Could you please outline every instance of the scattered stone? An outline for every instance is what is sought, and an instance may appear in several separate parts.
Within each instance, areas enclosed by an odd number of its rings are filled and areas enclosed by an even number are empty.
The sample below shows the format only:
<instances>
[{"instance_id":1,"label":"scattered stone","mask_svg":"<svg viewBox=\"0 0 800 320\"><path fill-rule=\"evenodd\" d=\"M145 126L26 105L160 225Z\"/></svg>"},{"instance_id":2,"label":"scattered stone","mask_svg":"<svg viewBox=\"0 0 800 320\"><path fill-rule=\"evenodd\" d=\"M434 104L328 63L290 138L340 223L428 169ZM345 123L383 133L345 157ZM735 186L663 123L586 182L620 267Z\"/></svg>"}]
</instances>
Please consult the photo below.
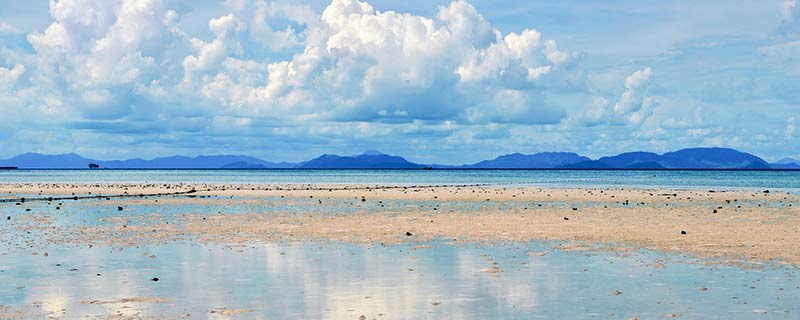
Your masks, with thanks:
<instances>
[{"instance_id":1,"label":"scattered stone","mask_svg":"<svg viewBox=\"0 0 800 320\"><path fill-rule=\"evenodd\" d=\"M158 282L160 279L156 277L155 277L151 279L150 280L154 282Z\"/></svg>"},{"instance_id":2,"label":"scattered stone","mask_svg":"<svg viewBox=\"0 0 800 320\"><path fill-rule=\"evenodd\" d=\"M687 235L687 232L685 231L681 231L682 236L683 235Z\"/></svg>"},{"instance_id":3,"label":"scattered stone","mask_svg":"<svg viewBox=\"0 0 800 320\"><path fill-rule=\"evenodd\" d=\"M209 311L210 314L216 314L227 317L236 316L252 312L255 310L245 309L235 309L221 308L220 308Z\"/></svg>"},{"instance_id":4,"label":"scattered stone","mask_svg":"<svg viewBox=\"0 0 800 320\"><path fill-rule=\"evenodd\" d=\"M612 292L614 296L618 296L622 294L622 292L618 290L615 290Z\"/></svg>"},{"instance_id":5,"label":"scattered stone","mask_svg":"<svg viewBox=\"0 0 800 320\"><path fill-rule=\"evenodd\" d=\"M118 207L117 208L118 211L123 211L123 207L120 206Z\"/></svg>"},{"instance_id":6,"label":"scattered stone","mask_svg":"<svg viewBox=\"0 0 800 320\"><path fill-rule=\"evenodd\" d=\"M408 236L412 236L413 234L409 232L406 232L405 235Z\"/></svg>"},{"instance_id":7,"label":"scattered stone","mask_svg":"<svg viewBox=\"0 0 800 320\"><path fill-rule=\"evenodd\" d=\"M154 297L137 297L135 298L126 298L114 300L94 300L80 301L79 303L83 304L96 305L115 304L138 303L163 303L169 301L166 299Z\"/></svg>"},{"instance_id":8,"label":"scattered stone","mask_svg":"<svg viewBox=\"0 0 800 320\"><path fill-rule=\"evenodd\" d=\"M485 268L478 270L481 272L491 274L495 274L503 272L501 271L503 270L496 266L493 266L489 268Z\"/></svg>"}]
</instances>

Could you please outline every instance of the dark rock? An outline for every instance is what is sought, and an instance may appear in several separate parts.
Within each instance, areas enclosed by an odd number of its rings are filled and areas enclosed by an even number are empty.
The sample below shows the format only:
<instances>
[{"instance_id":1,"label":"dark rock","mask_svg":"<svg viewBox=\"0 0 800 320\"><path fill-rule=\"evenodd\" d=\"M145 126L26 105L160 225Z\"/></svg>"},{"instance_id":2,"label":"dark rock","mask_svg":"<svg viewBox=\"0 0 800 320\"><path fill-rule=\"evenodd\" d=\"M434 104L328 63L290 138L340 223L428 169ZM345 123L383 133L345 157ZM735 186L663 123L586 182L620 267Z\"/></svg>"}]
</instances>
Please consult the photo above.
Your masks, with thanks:
<instances>
[{"instance_id":1,"label":"dark rock","mask_svg":"<svg viewBox=\"0 0 800 320\"><path fill-rule=\"evenodd\" d=\"M685 231L681 231L682 236L683 235L686 235L688 233Z\"/></svg>"},{"instance_id":2,"label":"dark rock","mask_svg":"<svg viewBox=\"0 0 800 320\"><path fill-rule=\"evenodd\" d=\"M408 236L412 236L413 234L409 232L406 232L405 235Z\"/></svg>"},{"instance_id":3,"label":"dark rock","mask_svg":"<svg viewBox=\"0 0 800 320\"><path fill-rule=\"evenodd\" d=\"M159 280L159 278L155 277L151 279L150 280L154 282L160 281Z\"/></svg>"},{"instance_id":4,"label":"dark rock","mask_svg":"<svg viewBox=\"0 0 800 320\"><path fill-rule=\"evenodd\" d=\"M123 211L123 207L119 206L121 207L117 207L118 212L119 211Z\"/></svg>"}]
</instances>

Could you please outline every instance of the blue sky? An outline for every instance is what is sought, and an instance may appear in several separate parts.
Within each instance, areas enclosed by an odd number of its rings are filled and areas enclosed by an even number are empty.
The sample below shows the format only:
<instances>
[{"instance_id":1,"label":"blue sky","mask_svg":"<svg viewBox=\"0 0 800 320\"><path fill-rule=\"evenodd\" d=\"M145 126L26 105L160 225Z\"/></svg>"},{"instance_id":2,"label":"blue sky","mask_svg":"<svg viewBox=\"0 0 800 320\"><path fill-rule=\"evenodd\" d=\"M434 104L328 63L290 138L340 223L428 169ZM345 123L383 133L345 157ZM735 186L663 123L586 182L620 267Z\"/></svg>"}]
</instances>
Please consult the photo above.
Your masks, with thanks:
<instances>
[{"instance_id":1,"label":"blue sky","mask_svg":"<svg viewBox=\"0 0 800 320\"><path fill-rule=\"evenodd\" d=\"M800 110L800 4L797 0L687 1L420 1L354 1L231 0L225 1L114 0L0 1L0 158L24 152L62 153L73 152L96 158L150 157L177 154L246 154L276 161L301 161L323 153L354 154L371 149L402 155L415 162L448 164L472 162L511 152L571 151L594 157L634 150L661 152L693 146L730 146L774 160L787 156L800 157L800 135L796 128Z\"/></svg>"}]
</instances>

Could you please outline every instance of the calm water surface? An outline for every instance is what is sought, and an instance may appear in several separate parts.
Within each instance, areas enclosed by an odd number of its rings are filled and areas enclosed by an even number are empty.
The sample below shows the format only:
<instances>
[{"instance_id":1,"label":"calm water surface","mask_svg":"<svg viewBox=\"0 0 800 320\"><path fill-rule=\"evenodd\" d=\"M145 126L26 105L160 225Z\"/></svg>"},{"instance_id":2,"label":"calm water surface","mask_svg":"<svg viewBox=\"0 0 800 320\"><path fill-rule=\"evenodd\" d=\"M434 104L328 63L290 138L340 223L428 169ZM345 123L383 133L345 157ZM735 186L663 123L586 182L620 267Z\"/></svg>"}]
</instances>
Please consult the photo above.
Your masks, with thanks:
<instances>
[{"instance_id":1,"label":"calm water surface","mask_svg":"<svg viewBox=\"0 0 800 320\"><path fill-rule=\"evenodd\" d=\"M675 313L685 319L797 319L800 315L800 292L795 270L750 270L666 261L671 258L645 251L623 256L607 253L565 252L554 251L544 256L528 255L529 251L549 250L546 243L504 244L471 244L449 245L438 243L392 246L364 246L334 243L295 243L233 247L176 243L162 246L127 248L121 252L113 248L52 248L47 258L25 254L0 255L0 305L38 306L32 312L51 313L69 318L118 312L120 304L88 305L80 301L95 300L105 301L136 297L159 297L169 300L162 303L127 303L122 313L173 317L206 318L211 310L221 308L253 310L238 318L253 319L357 319L360 315L379 319L418 318L452 319L520 318L571 319L659 319ZM496 275L479 271L494 264L504 271ZM666 268L653 268L655 263L664 263Z\"/></svg>"},{"instance_id":2,"label":"calm water surface","mask_svg":"<svg viewBox=\"0 0 800 320\"><path fill-rule=\"evenodd\" d=\"M800 171L699 171L565 170L361 170L96 170L12 170L0 172L0 183L19 182L105 182L229 183L311 183L398 184L515 184L569 187L661 187L684 188L725 188L748 189L767 188L800 191Z\"/></svg>"},{"instance_id":3,"label":"calm water surface","mask_svg":"<svg viewBox=\"0 0 800 320\"><path fill-rule=\"evenodd\" d=\"M626 253L553 250L555 243L543 242L513 243L450 243L443 241L386 246L334 242L274 243L234 245L183 242L131 247L60 245L30 246L47 237L14 224L37 223L28 216L44 213L54 226L109 226L101 217L157 215L170 222L172 215L263 212L350 214L348 205L317 206L311 199L277 199L255 205L188 204L130 205L121 213L101 200L65 201L58 212L44 202L0 205L0 227L0 309L21 310L28 319L54 316L68 319L112 315L201 319L217 317L223 308L247 310L236 319L356 319L363 314L368 319L631 319L660 319L674 315L682 319L800 319L800 284L797 267L770 267L750 269L705 264L692 258L645 251ZM797 172L555 171L369 171L363 170L303 171L292 170L222 171L209 170L149 171L17 171L0 173L0 182L182 182L255 183L395 183L420 184L467 183L508 184L706 187L798 189ZM441 210L480 211L482 203L441 203ZM389 201L373 210L394 210L408 206L431 205L425 202ZM160 303L102 303L138 297L156 297L167 300ZM480 271L495 266L503 271L495 274ZM95 299L102 304L86 304ZM548 251L545 255L529 254Z\"/></svg>"}]
</instances>

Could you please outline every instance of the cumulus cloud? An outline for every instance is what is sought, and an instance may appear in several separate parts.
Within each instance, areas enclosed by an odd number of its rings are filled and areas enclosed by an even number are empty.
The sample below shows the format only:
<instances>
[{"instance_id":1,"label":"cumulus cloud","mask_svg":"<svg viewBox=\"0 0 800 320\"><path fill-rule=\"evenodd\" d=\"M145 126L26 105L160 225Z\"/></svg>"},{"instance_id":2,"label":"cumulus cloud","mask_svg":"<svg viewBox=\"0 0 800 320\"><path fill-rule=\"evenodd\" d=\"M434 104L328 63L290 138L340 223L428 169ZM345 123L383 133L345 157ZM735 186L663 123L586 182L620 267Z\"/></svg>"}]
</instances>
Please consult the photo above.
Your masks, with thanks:
<instances>
[{"instance_id":1,"label":"cumulus cloud","mask_svg":"<svg viewBox=\"0 0 800 320\"><path fill-rule=\"evenodd\" d=\"M21 64L17 64L12 68L6 68L0 67L0 93L7 92L11 90L25 71L25 67Z\"/></svg>"},{"instance_id":2,"label":"cumulus cloud","mask_svg":"<svg viewBox=\"0 0 800 320\"><path fill-rule=\"evenodd\" d=\"M282 128L324 124L325 130L299 130L297 134L329 136L329 132L377 137L392 131L395 135L444 137L471 124L480 128L470 139L492 139L508 137L510 131L503 128L504 123L533 124L555 124L566 118L566 110L557 95L585 96L586 84L578 53L559 47L558 43L532 28L503 33L466 1L457 0L440 7L430 16L378 10L363 0L333 0L320 12L291 0L226 0L224 10L207 21L208 34L188 34L182 5L169 0L50 1L49 12L52 20L45 28L25 35L13 26L0 23L0 33L12 33L30 46L0 47L0 101L5 109L43 121L40 127L57 128L74 135L88 137L93 133L139 136L130 140L138 143L157 134L164 143L190 133L225 134L282 134ZM16 124L7 121L1 131L14 132ZM363 130L348 129L358 123Z\"/></svg>"},{"instance_id":3,"label":"cumulus cloud","mask_svg":"<svg viewBox=\"0 0 800 320\"><path fill-rule=\"evenodd\" d=\"M624 116L640 110L643 105L643 100L641 96L643 89L653 75L652 69L648 67L635 72L626 78L625 85L626 89L619 102L614 105L614 110L615 114Z\"/></svg>"},{"instance_id":4,"label":"cumulus cloud","mask_svg":"<svg viewBox=\"0 0 800 320\"><path fill-rule=\"evenodd\" d=\"M256 42L275 51L279 51L304 45L306 34L305 30L310 26L316 25L319 21L319 16L310 6L283 2L267 2L262 0L252 3L246 2L238 5L237 14L248 18L244 18L249 22L251 35Z\"/></svg>"},{"instance_id":5,"label":"cumulus cloud","mask_svg":"<svg viewBox=\"0 0 800 320\"><path fill-rule=\"evenodd\" d=\"M245 25L232 14L219 17L209 20L209 29L215 34L215 38L210 44L197 39L193 39L193 45L197 53L194 55L185 56L182 63L184 76L181 83L181 87L191 90L201 80L200 78L210 72L216 72L225 60L229 59L229 55L234 52L242 52L235 35L245 29Z\"/></svg>"},{"instance_id":6,"label":"cumulus cloud","mask_svg":"<svg viewBox=\"0 0 800 320\"><path fill-rule=\"evenodd\" d=\"M637 125L641 125L653 112L653 110L658 104L654 97L645 96L646 90L654 74L650 67L646 67L636 71L626 77L625 84L625 89L618 101L612 107L608 100L602 97L593 97L577 118L582 125L589 126L593 126L606 123L618 125L624 125L628 124Z\"/></svg>"},{"instance_id":7,"label":"cumulus cloud","mask_svg":"<svg viewBox=\"0 0 800 320\"><path fill-rule=\"evenodd\" d=\"M440 9L436 17L430 18L394 12L379 12L368 3L355 0L334 0L321 15L319 25L310 25L304 50L289 60L270 63L263 85L256 86L236 81L234 75L221 73L205 82L203 91L208 98L258 113L289 112L313 118L342 120L409 119L468 119L467 115L486 114L491 109L507 110L517 115L513 120L533 123L554 121L553 117L564 113L559 107L554 109L542 100L546 91L581 85L579 71L574 67L575 53L559 50L554 40L544 40L536 30L524 30L521 34L509 33L504 37L494 28L467 2L456 1ZM504 121L513 119L496 118L491 120ZM566 80L579 79L576 84Z\"/></svg>"},{"instance_id":8,"label":"cumulus cloud","mask_svg":"<svg viewBox=\"0 0 800 320\"><path fill-rule=\"evenodd\" d=\"M30 91L47 92L56 107L74 108L85 117L109 120L136 117L143 111L168 116L181 110L204 108L213 114L246 117L268 117L299 120L405 122L439 120L481 123L505 122L532 123L556 123L566 116L564 108L551 102L550 94L582 91L585 82L576 53L562 49L532 28L503 34L465 1L455 1L441 8L431 17L375 9L369 3L356 0L334 0L318 15L309 6L279 1L228 0L225 4L232 12L212 18L207 25L214 37L208 41L195 38L181 30L181 15L168 0L118 0L100 1L62 0L49 3L53 21L44 31L31 33L27 38L35 52L28 67ZM296 48L290 59L254 59L246 51L251 41L272 51ZM4 70L4 78L18 80L20 68Z\"/></svg>"},{"instance_id":9,"label":"cumulus cloud","mask_svg":"<svg viewBox=\"0 0 800 320\"><path fill-rule=\"evenodd\" d=\"M796 132L796 124L795 117L791 117L787 118L787 124L785 132L785 137L788 139L793 138Z\"/></svg>"},{"instance_id":10,"label":"cumulus cloud","mask_svg":"<svg viewBox=\"0 0 800 320\"><path fill-rule=\"evenodd\" d=\"M75 106L87 116L110 117L119 117L131 112L131 101L137 98L131 95L134 88L146 88L152 83L156 83L177 73L176 65L188 45L187 37L177 28L178 18L177 12L169 8L167 2L152 0L139 1L133 0L97 1L64 0L50 3L50 11L54 21L41 33L30 34L27 39L36 52L36 67L31 76L31 82L41 90L54 92L56 99L66 101L64 105Z\"/></svg>"},{"instance_id":11,"label":"cumulus cloud","mask_svg":"<svg viewBox=\"0 0 800 320\"><path fill-rule=\"evenodd\" d=\"M636 71L627 77L625 83L625 90L620 99L613 107L614 121L618 123L628 123L638 125L644 122L652 113L653 109L656 105L656 101L651 97L645 97L644 94L652 76L653 72L651 68L647 67L640 70Z\"/></svg>"}]
</instances>

